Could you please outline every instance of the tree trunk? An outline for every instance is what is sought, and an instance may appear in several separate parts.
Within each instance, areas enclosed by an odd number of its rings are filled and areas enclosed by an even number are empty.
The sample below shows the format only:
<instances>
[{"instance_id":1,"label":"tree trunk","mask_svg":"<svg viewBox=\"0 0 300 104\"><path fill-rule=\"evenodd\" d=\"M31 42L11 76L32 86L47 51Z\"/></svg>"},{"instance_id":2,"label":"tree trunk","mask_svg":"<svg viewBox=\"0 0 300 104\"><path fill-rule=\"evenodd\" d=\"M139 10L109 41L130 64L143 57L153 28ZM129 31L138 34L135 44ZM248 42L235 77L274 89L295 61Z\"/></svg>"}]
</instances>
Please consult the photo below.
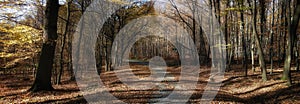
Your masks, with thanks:
<instances>
[{"instance_id":1,"label":"tree trunk","mask_svg":"<svg viewBox=\"0 0 300 104\"><path fill-rule=\"evenodd\" d=\"M260 27L260 33L261 31L260 36L261 38L260 39L261 41L260 42L263 50L264 49L266 48L264 42L265 44L265 40L266 28L266 21L267 23L266 16L266 9L265 11L266 7L265 4L266 6L266 1L264 0L259 0L260 8L261 12L260 10L260 24L261 22Z\"/></svg>"},{"instance_id":2,"label":"tree trunk","mask_svg":"<svg viewBox=\"0 0 300 104\"><path fill-rule=\"evenodd\" d=\"M57 36L57 21L59 6L58 0L47 0L45 15L44 28L44 41L40 58L37 71L36 76L34 83L30 89L29 90L34 92L44 90L53 90L53 88L51 84L51 74L53 66L53 62L55 51Z\"/></svg>"},{"instance_id":3,"label":"tree trunk","mask_svg":"<svg viewBox=\"0 0 300 104\"><path fill-rule=\"evenodd\" d=\"M56 85L57 84L61 84L61 78L63 73L65 61L64 58L64 51L66 44L66 40L69 27L70 21L69 22L70 18L70 6L72 2L72 0L67 0L67 5L66 3L67 9L67 11L66 18L67 16L65 30L63 36L61 49L60 56L60 69L58 75L59 73L57 81Z\"/></svg>"},{"instance_id":4,"label":"tree trunk","mask_svg":"<svg viewBox=\"0 0 300 104\"><path fill-rule=\"evenodd\" d=\"M255 64L254 51L255 42L255 38L254 34L251 38L251 62L252 70L253 74L255 71ZM255 33L253 32L252 32L253 34Z\"/></svg>"},{"instance_id":5,"label":"tree trunk","mask_svg":"<svg viewBox=\"0 0 300 104\"><path fill-rule=\"evenodd\" d=\"M253 3L254 8L252 14L253 12L253 24L252 22L253 28L253 32L255 39L258 50L259 60L260 65L262 73L262 79L263 81L267 81L267 77L266 73L267 73L264 57L264 53L263 55L262 49L259 38L258 39L258 35L256 29L256 0L254 0Z\"/></svg>"},{"instance_id":6,"label":"tree trunk","mask_svg":"<svg viewBox=\"0 0 300 104\"><path fill-rule=\"evenodd\" d=\"M228 38L228 26L229 28L228 23L228 13L226 13L224 17L225 17L224 23L225 27L224 25L224 31L225 41L226 45L230 46L229 45ZM229 48L231 47L227 47L226 53L226 57L227 61L226 59L227 65L229 61ZM225 4L227 5L225 5L227 9L229 7L229 3L229 2Z\"/></svg>"},{"instance_id":7,"label":"tree trunk","mask_svg":"<svg viewBox=\"0 0 300 104\"><path fill-rule=\"evenodd\" d=\"M299 47L297 45L296 55L296 59L297 57L296 62L296 71L299 72L299 65L300 67L299 62L300 62L299 57L299 50L298 49Z\"/></svg>"},{"instance_id":8,"label":"tree trunk","mask_svg":"<svg viewBox=\"0 0 300 104\"><path fill-rule=\"evenodd\" d=\"M269 52L270 58L269 56L271 70L270 74L273 74L273 42L274 28L274 24L275 14L274 16L275 12L275 0L273 0L273 3L272 14L273 12L272 16L271 29L270 44L270 48Z\"/></svg>"},{"instance_id":9,"label":"tree trunk","mask_svg":"<svg viewBox=\"0 0 300 104\"><path fill-rule=\"evenodd\" d=\"M278 38L277 42L278 40L278 51L277 55L278 53L278 58L277 62L279 69L281 66L281 62L283 62L282 59L283 55L282 54L282 47L280 46L282 46L281 42L282 44L281 40L283 36L283 34L285 30L285 28L281 28L285 26L284 24L284 20L283 20L285 16L285 12L284 11L285 9L283 5L284 1L279 1L281 2L277 4L279 4L278 7L281 6L281 10L280 13L278 13L279 20L282 21L278 27L279 34ZM283 42L285 39L286 38L283 38ZM285 48L283 44L283 49ZM280 17L279 14L282 14Z\"/></svg>"},{"instance_id":10,"label":"tree trunk","mask_svg":"<svg viewBox=\"0 0 300 104\"><path fill-rule=\"evenodd\" d=\"M253 35L251 36L252 35L249 36L251 41L250 40L251 44L250 42L251 46L250 48L251 58L251 63L252 71L254 74L255 70L255 63L254 52L255 40L255 36ZM250 0L247 0L247 4L248 3L251 8L252 6ZM252 27L253 32L252 30L251 32L254 34L254 29L253 30L254 26L250 26L248 27ZM252 15L254 15L254 9L256 9L255 7L251 12ZM253 24L255 19L254 18L252 23Z\"/></svg>"},{"instance_id":11,"label":"tree trunk","mask_svg":"<svg viewBox=\"0 0 300 104\"><path fill-rule=\"evenodd\" d=\"M245 27L244 18L243 10L240 10L240 17L241 23L240 30L242 38L242 43L243 57L243 66L245 70L245 76L247 76L248 72L248 68L247 63L248 65L247 60L248 60L247 55L247 51L245 39L245 34L244 30L245 32L244 27ZM244 0L241 0L239 3L240 8L244 8L243 7Z\"/></svg>"},{"instance_id":12,"label":"tree trunk","mask_svg":"<svg viewBox=\"0 0 300 104\"><path fill-rule=\"evenodd\" d=\"M290 85L292 84L291 78L291 74L290 70L291 66L291 57L294 44L293 44L295 40L296 36L297 29L299 21L300 11L300 2L297 2L297 8L295 8L295 12L291 23L289 25L288 29L289 35L287 44L288 46L288 50L287 48L286 52L287 50L286 57L284 65L284 70L282 78L283 80L287 80L288 81L287 84ZM288 0L287 2L289 3ZM288 8L290 8L289 6ZM289 15L288 17L290 17Z\"/></svg>"}]
</instances>

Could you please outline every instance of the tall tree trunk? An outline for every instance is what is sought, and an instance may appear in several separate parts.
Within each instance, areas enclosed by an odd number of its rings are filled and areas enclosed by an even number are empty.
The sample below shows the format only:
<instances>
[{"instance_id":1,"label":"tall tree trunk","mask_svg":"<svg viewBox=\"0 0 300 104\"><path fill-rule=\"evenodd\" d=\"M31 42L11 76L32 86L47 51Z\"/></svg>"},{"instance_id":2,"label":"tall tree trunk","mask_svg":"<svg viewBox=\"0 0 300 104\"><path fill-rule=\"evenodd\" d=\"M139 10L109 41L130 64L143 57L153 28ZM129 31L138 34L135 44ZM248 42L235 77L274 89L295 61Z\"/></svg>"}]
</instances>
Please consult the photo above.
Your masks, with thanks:
<instances>
[{"instance_id":1,"label":"tall tree trunk","mask_svg":"<svg viewBox=\"0 0 300 104\"><path fill-rule=\"evenodd\" d=\"M66 3L67 8L67 12L66 16L67 18L66 20L66 24L63 36L61 49L60 56L60 67L58 78L56 82L58 82L55 84L59 84L61 83L61 79L63 72L65 62L64 57L64 51L66 44L66 40L68 32L70 21L69 22L70 18L70 6L73 0L67 0L67 5Z\"/></svg>"},{"instance_id":2,"label":"tall tree trunk","mask_svg":"<svg viewBox=\"0 0 300 104\"><path fill-rule=\"evenodd\" d=\"M299 54L299 48L298 50L299 46L297 46L295 53L296 51L296 71L299 72L299 65L300 67L299 61L300 63ZM296 40L296 42L297 42L297 41ZM298 43L298 45L299 45L299 44Z\"/></svg>"},{"instance_id":3,"label":"tall tree trunk","mask_svg":"<svg viewBox=\"0 0 300 104\"><path fill-rule=\"evenodd\" d=\"M225 42L228 47L226 51L226 58L227 60L226 61L228 65L229 59L229 48L230 48L228 40L228 13L226 13L224 17L225 17L224 23L225 27L224 25L224 30ZM228 8L229 6L229 2L227 2L225 6L227 6L224 8Z\"/></svg>"},{"instance_id":4,"label":"tall tree trunk","mask_svg":"<svg viewBox=\"0 0 300 104\"><path fill-rule=\"evenodd\" d=\"M291 30L291 18L290 20L291 16L290 11L291 9L290 4L290 0L285 0L283 4L284 4L286 9L283 10L286 10L287 15L285 19L286 19L286 24L288 30L287 34L288 32L287 46L287 50L285 50L285 55L284 68L283 73L282 80L287 80L287 85L291 86L290 85L292 84L291 81L290 69L291 65L292 56L291 56L293 52L292 53L292 49L293 43L292 45L293 38L291 32L290 34Z\"/></svg>"},{"instance_id":5,"label":"tall tree trunk","mask_svg":"<svg viewBox=\"0 0 300 104\"><path fill-rule=\"evenodd\" d=\"M255 63L254 52L255 40L255 36L253 35L251 36L250 37L251 42L250 40L251 44L250 42L251 46L250 49L251 55L251 61L252 71L254 74L255 70ZM249 5L249 7L252 7L251 2L250 0L247 0L247 2ZM252 15L254 15L254 11L253 13L254 9L256 9L255 7L251 12ZM252 33L254 34L254 28L253 30L254 26L249 26L252 27L252 31L253 29ZM254 23L254 19L251 21L253 21L252 24Z\"/></svg>"},{"instance_id":6,"label":"tall tree trunk","mask_svg":"<svg viewBox=\"0 0 300 104\"><path fill-rule=\"evenodd\" d=\"M231 68L231 64L234 57L233 52L234 54L234 48L235 50L234 45L234 39L233 32L232 32L234 29L233 30L234 26L230 25L229 32L228 37L229 35L228 39L229 38L230 45L229 52L229 56L228 67L229 71ZM230 22L228 23L233 22L230 20L233 20L233 14L230 10L229 13L230 11L230 17L229 15L230 19L229 18Z\"/></svg>"},{"instance_id":7,"label":"tall tree trunk","mask_svg":"<svg viewBox=\"0 0 300 104\"><path fill-rule=\"evenodd\" d=\"M287 50L286 57L284 65L284 70L282 78L283 80L287 80L288 81L287 84L290 85L292 84L291 78L291 74L290 70L291 66L291 57L294 44L294 43L296 36L297 29L299 21L300 11L300 2L297 2L297 8L295 8L295 12L291 23L289 25L288 29L289 35L287 44L288 46L288 50L287 48L286 52ZM290 0L287 1L289 3ZM288 8L290 8L289 6ZM288 17L290 17L289 15Z\"/></svg>"},{"instance_id":8,"label":"tall tree trunk","mask_svg":"<svg viewBox=\"0 0 300 104\"><path fill-rule=\"evenodd\" d=\"M274 20L275 16L275 0L273 0L272 15L271 29L270 44L270 48L269 53L270 57L269 57L271 69L270 75L271 74L273 73L273 42L274 28L274 22L275 18Z\"/></svg>"},{"instance_id":9,"label":"tall tree trunk","mask_svg":"<svg viewBox=\"0 0 300 104\"><path fill-rule=\"evenodd\" d=\"M251 36L251 61L252 71L254 74L255 70L255 64L254 51L255 47L254 49L255 43L255 36L253 36L255 35ZM254 34L254 30L252 33Z\"/></svg>"},{"instance_id":10,"label":"tall tree trunk","mask_svg":"<svg viewBox=\"0 0 300 104\"><path fill-rule=\"evenodd\" d=\"M286 44L286 35L287 37L286 33L287 35L286 29L289 29L286 27L290 26L288 24L288 20L289 20L287 16L287 9L286 11L287 7L286 4L288 3L284 0L282 2L282 11L284 22L282 22L282 27L284 27L282 32L284 36L283 37L283 52L281 60L281 62L284 62L284 60L286 57L286 47L287 49Z\"/></svg>"},{"instance_id":11,"label":"tall tree trunk","mask_svg":"<svg viewBox=\"0 0 300 104\"><path fill-rule=\"evenodd\" d=\"M258 35L256 29L256 0L254 0L253 3L254 8L252 13L253 15L253 24L252 22L253 28L253 32L255 39L258 50L259 60L260 66L262 73L262 79L263 81L267 81L267 77L266 73L267 73L264 57L264 53L263 55L262 49L259 38L258 39Z\"/></svg>"},{"instance_id":12,"label":"tall tree trunk","mask_svg":"<svg viewBox=\"0 0 300 104\"><path fill-rule=\"evenodd\" d=\"M244 30L245 32L244 27L245 27L244 18L243 10L240 10L240 16L241 24L240 28L241 28L240 30L242 38L242 42L243 56L243 66L245 70L245 75L246 77L248 73L246 72L248 72L247 67L248 69L247 63L248 65L247 60L248 60L247 55L247 51L245 39L245 34ZM240 0L242 1L239 1L239 7L242 8L243 8L243 6L244 0Z\"/></svg>"},{"instance_id":13,"label":"tall tree trunk","mask_svg":"<svg viewBox=\"0 0 300 104\"><path fill-rule=\"evenodd\" d=\"M284 11L285 9L283 5L284 1L280 1L278 4L278 8L279 7L281 6L281 10L279 14L278 12L278 14L279 19L281 22L279 26L277 26L278 28L279 34L277 42L278 40L278 54L277 52L278 58L277 62L279 69L281 66L282 58L283 56L281 50L282 52L281 48L282 49L281 47L282 43L281 45L282 41L281 43L282 36L285 30L286 29L281 27L284 27L284 22L283 20L285 16L284 17L285 13ZM285 48L283 45L283 49ZM279 16L281 14L283 15ZM285 38L282 39L285 40Z\"/></svg>"},{"instance_id":14,"label":"tall tree trunk","mask_svg":"<svg viewBox=\"0 0 300 104\"><path fill-rule=\"evenodd\" d=\"M44 41L40 58L37 71L35 80L32 86L29 90L34 92L44 90L53 90L53 88L51 84L51 74L53 66L53 62L55 51L57 37L57 16L58 18L59 5L58 0L47 0L46 8L45 13L44 30Z\"/></svg>"},{"instance_id":15,"label":"tall tree trunk","mask_svg":"<svg viewBox=\"0 0 300 104\"><path fill-rule=\"evenodd\" d=\"M263 50L265 47L264 48L265 43L264 45L265 41L264 38L266 31L265 33L266 29L266 12L265 8L266 10L265 2L266 4L265 0L259 0L260 8L260 24L261 22L260 26L260 30L261 34L260 32L261 39L260 37L261 42L260 40L261 44Z\"/></svg>"}]
</instances>

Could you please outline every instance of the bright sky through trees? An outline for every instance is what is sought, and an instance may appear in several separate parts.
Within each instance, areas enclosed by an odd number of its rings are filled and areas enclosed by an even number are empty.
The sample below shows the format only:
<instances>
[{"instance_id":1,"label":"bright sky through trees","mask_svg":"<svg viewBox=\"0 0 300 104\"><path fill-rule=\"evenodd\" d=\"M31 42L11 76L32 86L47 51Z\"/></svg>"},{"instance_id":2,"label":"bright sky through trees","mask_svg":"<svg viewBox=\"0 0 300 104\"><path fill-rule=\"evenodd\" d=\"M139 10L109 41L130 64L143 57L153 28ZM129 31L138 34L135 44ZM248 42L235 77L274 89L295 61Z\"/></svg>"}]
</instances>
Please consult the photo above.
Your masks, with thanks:
<instances>
[{"instance_id":1,"label":"bright sky through trees","mask_svg":"<svg viewBox=\"0 0 300 104\"><path fill-rule=\"evenodd\" d=\"M46 0L23 0L12 1L4 0L0 0L0 20L7 19L5 18L10 18L15 20L18 21L23 20L28 16L32 16L36 15L37 12L36 5L41 5L45 6L46 4ZM66 0L59 0L59 4L62 5L64 5L66 2ZM42 4L39 4L36 2L38 1L40 1L38 2Z\"/></svg>"}]
</instances>

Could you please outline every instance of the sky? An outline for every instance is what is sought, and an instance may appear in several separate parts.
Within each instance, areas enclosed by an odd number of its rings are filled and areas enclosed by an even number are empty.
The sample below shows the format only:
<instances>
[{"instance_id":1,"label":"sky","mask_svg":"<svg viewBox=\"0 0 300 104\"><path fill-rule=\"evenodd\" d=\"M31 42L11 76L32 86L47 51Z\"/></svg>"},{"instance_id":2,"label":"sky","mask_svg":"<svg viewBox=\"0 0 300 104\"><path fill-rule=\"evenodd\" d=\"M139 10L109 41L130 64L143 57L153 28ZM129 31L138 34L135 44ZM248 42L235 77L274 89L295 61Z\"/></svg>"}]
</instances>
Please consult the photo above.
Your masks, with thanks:
<instances>
[{"instance_id":1,"label":"sky","mask_svg":"<svg viewBox=\"0 0 300 104\"><path fill-rule=\"evenodd\" d=\"M3 16L7 16L7 14L13 14L13 17L19 17L16 19L17 21L24 20L26 16L35 16L37 12L37 9L35 9L35 4L37 0L18 0L10 1L13 3L22 1L26 3L28 5L23 6L19 6L15 7L14 6L6 7L1 6L1 2L5 1L9 1L7 0L0 0L0 21L6 18L3 18ZM170 2L167 0L153 0L160 3L156 3L156 7L158 10L158 8L162 10L166 9L165 5L169 3L166 2ZM39 0L41 4L41 5L45 6L47 0ZM64 5L66 2L66 0L59 0L60 5ZM149 0L132 0L135 1L151 1ZM179 4L178 6L181 8L181 7ZM178 0L174 0L175 2ZM176 4L178 4L177 2Z\"/></svg>"},{"instance_id":2,"label":"sky","mask_svg":"<svg viewBox=\"0 0 300 104\"><path fill-rule=\"evenodd\" d=\"M1 6L1 2L8 1L10 0L0 0L0 21L4 19L9 15L12 15L12 17L19 17L15 19L18 21L24 20L26 16L34 16L37 12L36 8L35 7L35 1L37 0L21 0L9 1L13 4L14 3L20 2L24 2L26 5L21 6L7 5L6 6L2 5ZM64 5L66 1L67 0L59 0L60 5ZM44 7L46 4L46 0L39 0L42 4Z\"/></svg>"}]
</instances>

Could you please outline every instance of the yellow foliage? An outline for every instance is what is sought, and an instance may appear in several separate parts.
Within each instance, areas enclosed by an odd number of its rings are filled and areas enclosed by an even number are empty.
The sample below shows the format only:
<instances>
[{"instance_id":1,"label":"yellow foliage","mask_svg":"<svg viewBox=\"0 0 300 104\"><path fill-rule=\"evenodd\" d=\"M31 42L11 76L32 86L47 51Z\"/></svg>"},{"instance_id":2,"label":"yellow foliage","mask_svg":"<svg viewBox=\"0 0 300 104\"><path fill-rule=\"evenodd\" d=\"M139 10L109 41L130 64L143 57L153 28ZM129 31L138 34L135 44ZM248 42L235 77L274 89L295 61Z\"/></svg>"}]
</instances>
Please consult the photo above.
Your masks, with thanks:
<instances>
[{"instance_id":1,"label":"yellow foliage","mask_svg":"<svg viewBox=\"0 0 300 104\"><path fill-rule=\"evenodd\" d=\"M1 41L8 45L13 44L17 44L22 45L26 43L30 43L29 44L33 43L33 41L39 41L40 39L39 35L38 35L40 32L40 30L37 30L27 26L22 25L18 25L14 27L5 26L5 24L0 24L3 25L4 25L4 27L0 27L0 31L4 33L5 34L4 37L1 37L0 40L1 38L0 43Z\"/></svg>"},{"instance_id":2,"label":"yellow foliage","mask_svg":"<svg viewBox=\"0 0 300 104\"><path fill-rule=\"evenodd\" d=\"M5 68L12 66L20 59L23 59L36 53L40 50L41 36L41 31L27 26L21 25L15 25L4 23L0 23L0 59L4 59L4 63L2 63L1 62L0 67Z\"/></svg>"}]
</instances>

